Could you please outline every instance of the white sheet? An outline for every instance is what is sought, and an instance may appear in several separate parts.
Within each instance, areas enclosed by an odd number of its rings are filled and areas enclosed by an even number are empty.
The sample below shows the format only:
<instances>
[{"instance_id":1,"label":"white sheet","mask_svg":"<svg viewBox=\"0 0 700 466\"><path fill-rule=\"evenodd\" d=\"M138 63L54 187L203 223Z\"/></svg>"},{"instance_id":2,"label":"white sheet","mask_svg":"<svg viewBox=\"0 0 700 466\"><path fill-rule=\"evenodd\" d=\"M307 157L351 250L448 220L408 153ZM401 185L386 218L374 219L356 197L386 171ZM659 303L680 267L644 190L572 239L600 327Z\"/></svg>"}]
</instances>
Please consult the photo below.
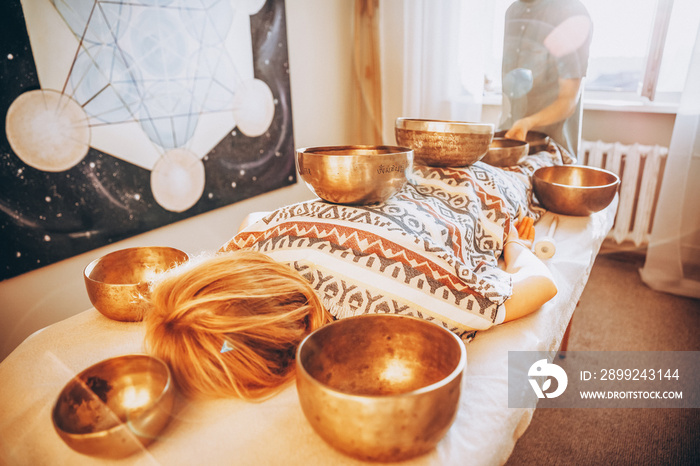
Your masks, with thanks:
<instances>
[{"instance_id":1,"label":"white sheet","mask_svg":"<svg viewBox=\"0 0 700 466\"><path fill-rule=\"evenodd\" d=\"M547 263L553 272L559 291L556 297L532 315L479 333L467 347L468 362L457 419L446 436L432 453L400 464L421 465L494 465L504 463L529 424L533 409L507 408L507 356L511 350L557 350L588 277L601 243L612 226L617 201L605 210L589 217L560 216L556 232L557 252ZM109 357L143 351L143 329L141 324L113 322L91 309L41 330L28 338L0 364L0 464L26 465L63 464L78 465L111 464L73 451L55 434L51 421L51 410L60 390L76 374L91 365ZM355 465L363 463L335 451L316 434L306 420L299 405L295 385L290 385L273 398L261 403L249 403L238 400L192 401L180 397L176 403L174 417L158 439L145 450L130 457L120 464L217 465ZM546 234L553 214L547 213L536 227L538 236Z\"/></svg>"}]
</instances>

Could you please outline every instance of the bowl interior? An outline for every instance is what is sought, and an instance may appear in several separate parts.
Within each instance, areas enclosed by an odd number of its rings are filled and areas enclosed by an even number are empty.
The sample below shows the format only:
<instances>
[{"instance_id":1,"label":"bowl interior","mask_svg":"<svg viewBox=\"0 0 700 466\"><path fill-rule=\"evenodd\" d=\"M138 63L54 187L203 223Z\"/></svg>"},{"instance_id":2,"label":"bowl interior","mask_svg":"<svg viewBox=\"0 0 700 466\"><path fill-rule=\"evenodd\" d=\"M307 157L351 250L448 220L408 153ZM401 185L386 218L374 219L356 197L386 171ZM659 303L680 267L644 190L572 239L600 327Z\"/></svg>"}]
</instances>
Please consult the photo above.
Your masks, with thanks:
<instances>
[{"instance_id":1,"label":"bowl interior","mask_svg":"<svg viewBox=\"0 0 700 466\"><path fill-rule=\"evenodd\" d=\"M158 359L145 355L128 355L105 360L88 368L69 381L59 395L53 410L52 417L55 427L68 434L80 435L100 433L117 427L137 417L157 404L171 384L171 377L167 365Z\"/></svg>"},{"instance_id":2,"label":"bowl interior","mask_svg":"<svg viewBox=\"0 0 700 466\"><path fill-rule=\"evenodd\" d=\"M528 146L528 142L517 140L505 138L494 138L490 145L489 150L510 149L520 149L526 151Z\"/></svg>"},{"instance_id":3,"label":"bowl interior","mask_svg":"<svg viewBox=\"0 0 700 466\"><path fill-rule=\"evenodd\" d=\"M299 348L299 363L302 369L319 383L343 393L366 396L398 395L425 389L446 379L451 380L463 369L466 359L463 345L454 334L432 323L409 317L390 315L365 315L340 320L319 329L307 337Z\"/></svg>"},{"instance_id":4,"label":"bowl interior","mask_svg":"<svg viewBox=\"0 0 700 466\"><path fill-rule=\"evenodd\" d=\"M619 177L611 172L593 167L573 165L566 165L562 166L553 166L540 168L533 175L538 181L560 186L564 188L600 188L613 186L619 184Z\"/></svg>"},{"instance_id":5,"label":"bowl interior","mask_svg":"<svg viewBox=\"0 0 700 466\"><path fill-rule=\"evenodd\" d=\"M550 138L544 133L536 131L529 131L526 136L526 141L529 145L528 152L529 154L533 154L546 149L549 144ZM506 130L495 132L494 137L497 138L505 138Z\"/></svg>"},{"instance_id":6,"label":"bowl interior","mask_svg":"<svg viewBox=\"0 0 700 466\"><path fill-rule=\"evenodd\" d=\"M531 131L526 134L525 141L532 145L544 145L548 144L549 140L549 136L544 133L536 131ZM504 138L508 130L502 130L495 133L494 137L500 138Z\"/></svg>"},{"instance_id":7,"label":"bowl interior","mask_svg":"<svg viewBox=\"0 0 700 466\"><path fill-rule=\"evenodd\" d=\"M85 269L85 277L92 281L100 283L120 285L136 284L150 281L158 274L163 272L176 265L188 261L188 255L178 249L166 247L140 247L125 249L113 252L95 260Z\"/></svg>"},{"instance_id":8,"label":"bowl interior","mask_svg":"<svg viewBox=\"0 0 700 466\"><path fill-rule=\"evenodd\" d=\"M355 146L327 146L303 148L297 150L297 154L301 154L309 156L315 155L324 156L366 156L399 155L405 154L411 150L407 148L396 146L376 146L368 145L366 146L359 145Z\"/></svg>"}]
</instances>

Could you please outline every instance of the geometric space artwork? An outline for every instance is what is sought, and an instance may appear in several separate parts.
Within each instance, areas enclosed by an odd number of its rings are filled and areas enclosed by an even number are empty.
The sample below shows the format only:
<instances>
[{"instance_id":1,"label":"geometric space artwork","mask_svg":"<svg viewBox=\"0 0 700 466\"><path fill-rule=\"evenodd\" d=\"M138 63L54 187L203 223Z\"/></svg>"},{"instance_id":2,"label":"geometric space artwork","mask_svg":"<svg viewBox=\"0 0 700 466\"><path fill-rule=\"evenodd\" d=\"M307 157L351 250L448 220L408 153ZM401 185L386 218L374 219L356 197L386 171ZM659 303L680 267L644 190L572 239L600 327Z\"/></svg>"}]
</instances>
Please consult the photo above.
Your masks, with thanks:
<instances>
[{"instance_id":1,"label":"geometric space artwork","mask_svg":"<svg viewBox=\"0 0 700 466\"><path fill-rule=\"evenodd\" d=\"M0 136L0 281L116 241L291 184L296 182L284 0L0 0L0 110L4 128Z\"/></svg>"}]
</instances>

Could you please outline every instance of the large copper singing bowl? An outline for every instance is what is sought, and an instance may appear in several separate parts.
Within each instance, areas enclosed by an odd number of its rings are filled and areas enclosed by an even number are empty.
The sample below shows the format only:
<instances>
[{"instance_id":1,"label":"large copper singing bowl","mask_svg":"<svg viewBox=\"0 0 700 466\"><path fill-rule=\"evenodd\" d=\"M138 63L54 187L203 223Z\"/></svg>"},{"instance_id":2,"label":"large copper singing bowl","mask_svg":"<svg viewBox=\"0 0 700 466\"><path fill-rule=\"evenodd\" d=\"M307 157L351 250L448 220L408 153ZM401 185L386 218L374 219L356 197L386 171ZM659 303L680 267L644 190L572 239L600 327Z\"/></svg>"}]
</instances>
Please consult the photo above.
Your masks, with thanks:
<instances>
[{"instance_id":1,"label":"large copper singing bowl","mask_svg":"<svg viewBox=\"0 0 700 466\"><path fill-rule=\"evenodd\" d=\"M574 216L586 216L604 209L613 201L620 183L619 177L613 173L605 170L593 167L576 165L548 166L536 170L532 178L534 192L543 207L555 213Z\"/></svg>"},{"instance_id":2,"label":"large copper singing bowl","mask_svg":"<svg viewBox=\"0 0 700 466\"><path fill-rule=\"evenodd\" d=\"M296 150L296 163L298 172L310 190L325 201L341 204L371 204L385 201L398 192L405 184L412 168L413 160L413 151L405 147L361 145L333 146L304 148Z\"/></svg>"},{"instance_id":3,"label":"large copper singing bowl","mask_svg":"<svg viewBox=\"0 0 700 466\"><path fill-rule=\"evenodd\" d=\"M395 125L395 136L397 144L408 147L414 150L416 163L432 166L447 167L460 167L470 165L478 161L486 154L494 134L494 125L489 123L478 123L455 121L403 118L397 118Z\"/></svg>"},{"instance_id":4,"label":"large copper singing bowl","mask_svg":"<svg viewBox=\"0 0 700 466\"><path fill-rule=\"evenodd\" d=\"M149 285L156 276L172 267L187 261L189 256L184 252L174 248L166 247L138 247L119 250L108 254L93 261L85 268L83 274L87 292L91 302L96 309L110 319L129 322L142 320L149 307Z\"/></svg>"},{"instance_id":5,"label":"large copper singing bowl","mask_svg":"<svg viewBox=\"0 0 700 466\"><path fill-rule=\"evenodd\" d=\"M499 167L507 167L516 165L528 155L529 146L527 142L512 139L502 138L494 138L490 145L487 153L482 160L485 163Z\"/></svg>"},{"instance_id":6,"label":"large copper singing bowl","mask_svg":"<svg viewBox=\"0 0 700 466\"><path fill-rule=\"evenodd\" d=\"M317 433L332 446L344 453L363 460L378 461L399 461L431 451L453 423L458 408L462 375L466 366L466 352L464 344L452 333L436 324L411 317L382 314L352 317L334 322L313 332L299 346L297 354L297 386L301 406L306 417Z\"/></svg>"},{"instance_id":7,"label":"large copper singing bowl","mask_svg":"<svg viewBox=\"0 0 700 466\"><path fill-rule=\"evenodd\" d=\"M52 411L52 420L55 430L70 448L82 454L108 458L123 458L143 449L154 440L169 421L174 399L174 391L170 371L165 363L151 356L135 354L107 359L86 369L69 381L60 393Z\"/></svg>"}]
</instances>

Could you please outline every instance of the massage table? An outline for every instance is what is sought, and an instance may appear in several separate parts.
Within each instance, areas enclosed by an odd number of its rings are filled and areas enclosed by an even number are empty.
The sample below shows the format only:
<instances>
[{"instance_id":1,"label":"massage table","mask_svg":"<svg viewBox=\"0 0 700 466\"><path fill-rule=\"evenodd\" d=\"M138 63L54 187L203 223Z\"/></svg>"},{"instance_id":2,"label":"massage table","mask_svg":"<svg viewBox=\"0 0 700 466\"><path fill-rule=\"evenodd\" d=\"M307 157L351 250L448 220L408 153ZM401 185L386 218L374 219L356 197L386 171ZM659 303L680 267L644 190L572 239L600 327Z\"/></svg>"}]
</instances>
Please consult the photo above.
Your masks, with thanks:
<instances>
[{"instance_id":1,"label":"massage table","mask_svg":"<svg viewBox=\"0 0 700 466\"><path fill-rule=\"evenodd\" d=\"M26 339L0 365L0 465L93 465L97 464L174 465L356 465L364 463L334 450L317 435L305 418L299 404L295 385L291 384L267 401L254 403L233 399L191 400L178 396L170 422L155 441L143 450L123 460L104 460L80 454L70 449L53 430L51 410L60 391L69 380L90 365L114 356L143 352L144 329L142 323L126 323L109 320L93 308L40 330ZM555 353L559 349L602 242L613 225L617 204L616 198L606 209L587 217L558 216L558 225L554 236L557 246L555 255L546 261L557 282L558 295L531 315L478 333L467 346L467 369L464 374L460 404L455 422L436 448L428 454L400 463L410 465L496 465L505 463L519 438L529 425L535 408L508 408L508 351L545 351ZM555 214L546 212L536 225L537 238L547 233Z\"/></svg>"}]
</instances>

